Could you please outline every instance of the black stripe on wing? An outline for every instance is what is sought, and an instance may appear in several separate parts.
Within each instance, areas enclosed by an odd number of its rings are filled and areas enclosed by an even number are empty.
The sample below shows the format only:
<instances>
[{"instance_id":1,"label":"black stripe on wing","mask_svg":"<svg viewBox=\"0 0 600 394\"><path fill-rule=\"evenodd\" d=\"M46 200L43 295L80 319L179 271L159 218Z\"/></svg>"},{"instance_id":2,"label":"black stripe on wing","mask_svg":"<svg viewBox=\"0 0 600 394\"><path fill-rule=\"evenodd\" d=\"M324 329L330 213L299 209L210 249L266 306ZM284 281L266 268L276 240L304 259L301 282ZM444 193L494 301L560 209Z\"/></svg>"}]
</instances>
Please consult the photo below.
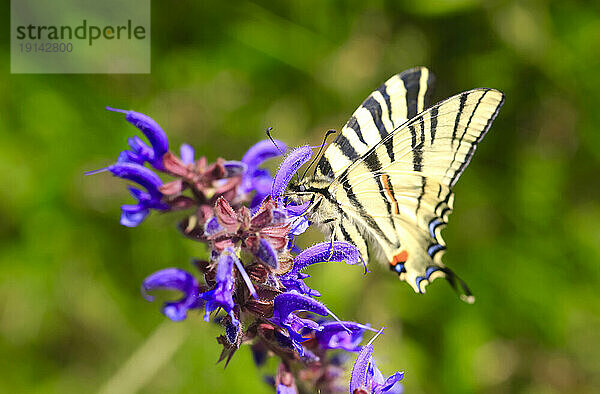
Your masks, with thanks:
<instances>
[{"instance_id":1,"label":"black stripe on wing","mask_svg":"<svg viewBox=\"0 0 600 394\"><path fill-rule=\"evenodd\" d=\"M348 121L345 127L348 127L352 129L356 134L358 138L363 144L367 145L366 141L364 139L359 122L358 121L355 116L352 116Z\"/></svg>"},{"instance_id":2,"label":"black stripe on wing","mask_svg":"<svg viewBox=\"0 0 600 394\"><path fill-rule=\"evenodd\" d=\"M382 109L380 104L374 97L370 96L362 103L362 107L368 110L375 125L379 133L380 139L385 138L392 130L387 130L384 125L382 119Z\"/></svg>"},{"instance_id":3,"label":"black stripe on wing","mask_svg":"<svg viewBox=\"0 0 600 394\"><path fill-rule=\"evenodd\" d=\"M501 100L497 106L493 114L488 120L486 125L481 133L478 137L472 144L467 154L459 168L454 174L452 179L450 183L450 187L453 187L470 162L473 156L474 152L478 145L485 136L490 128L505 100L504 95L503 95ZM474 110L473 114L476 112ZM472 120L470 118L469 122Z\"/></svg>"},{"instance_id":4,"label":"black stripe on wing","mask_svg":"<svg viewBox=\"0 0 600 394\"><path fill-rule=\"evenodd\" d=\"M407 114L407 119L411 119L417 115L417 105L421 75L421 71L417 70L416 72L400 76L403 81L407 92L406 94Z\"/></svg>"},{"instance_id":5,"label":"black stripe on wing","mask_svg":"<svg viewBox=\"0 0 600 394\"><path fill-rule=\"evenodd\" d=\"M391 124L394 125L394 120L393 122L391 108L392 108L390 95L388 94L387 89L387 85L388 84L384 83L376 90L380 92L386 103L386 105L388 109L388 117Z\"/></svg>"},{"instance_id":6,"label":"black stripe on wing","mask_svg":"<svg viewBox=\"0 0 600 394\"><path fill-rule=\"evenodd\" d=\"M332 144L338 147L342 154L352 162L388 136L396 128L425 109L429 105L432 88L435 78L424 66L405 71L390 78L375 91L368 96L354 113ZM335 156L340 153L327 149L315 168L316 174L333 178L335 174L340 172L346 164L336 163ZM367 110L371 119L361 122L357 113L362 110ZM391 141L386 145L388 156L392 162L395 158L393 147ZM388 113L384 122L383 113ZM354 142L358 140L361 144ZM350 141L356 145L351 145Z\"/></svg>"},{"instance_id":7,"label":"black stripe on wing","mask_svg":"<svg viewBox=\"0 0 600 394\"><path fill-rule=\"evenodd\" d=\"M338 146L343 155L347 157L352 162L356 160L360 157L360 154L358 153L344 134L339 134L334 141Z\"/></svg>"},{"instance_id":8,"label":"black stripe on wing","mask_svg":"<svg viewBox=\"0 0 600 394\"><path fill-rule=\"evenodd\" d=\"M382 239L389 244L393 244L388 236L381 228L370 214L367 213L364 206L355 194L353 189L347 179L342 180L342 186L346 193L349 200L353 207L357 211L360 216L360 219L364 221L367 227L371 229Z\"/></svg>"}]
</instances>

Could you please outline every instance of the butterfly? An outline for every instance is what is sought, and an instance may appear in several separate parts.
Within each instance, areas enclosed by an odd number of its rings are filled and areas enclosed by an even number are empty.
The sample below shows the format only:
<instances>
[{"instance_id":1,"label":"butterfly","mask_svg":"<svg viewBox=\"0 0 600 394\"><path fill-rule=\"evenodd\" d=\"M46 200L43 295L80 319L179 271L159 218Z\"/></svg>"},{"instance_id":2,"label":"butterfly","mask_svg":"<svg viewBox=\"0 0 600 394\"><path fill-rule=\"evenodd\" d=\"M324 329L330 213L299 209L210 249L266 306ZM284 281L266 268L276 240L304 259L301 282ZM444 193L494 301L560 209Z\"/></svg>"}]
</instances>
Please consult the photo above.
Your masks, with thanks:
<instances>
[{"instance_id":1,"label":"butterfly","mask_svg":"<svg viewBox=\"0 0 600 394\"><path fill-rule=\"evenodd\" d=\"M437 278L445 277L454 288L461 291L461 299L472 303L474 299L465 283L442 263L441 258L446 248L440 232L446 225L453 208L454 195L452 189L471 160L476 148L490 127L504 101L504 94L496 89L481 88L463 92L430 107L430 98L434 77L426 67L419 67L405 71L390 78L364 100L320 158L312 175L291 183L287 190L295 203L310 202L306 214L310 222L318 225L334 241L346 241L356 246L364 260L368 261L368 243L373 247L379 260L389 263L389 268L418 293L425 293L425 286Z\"/></svg>"}]
</instances>

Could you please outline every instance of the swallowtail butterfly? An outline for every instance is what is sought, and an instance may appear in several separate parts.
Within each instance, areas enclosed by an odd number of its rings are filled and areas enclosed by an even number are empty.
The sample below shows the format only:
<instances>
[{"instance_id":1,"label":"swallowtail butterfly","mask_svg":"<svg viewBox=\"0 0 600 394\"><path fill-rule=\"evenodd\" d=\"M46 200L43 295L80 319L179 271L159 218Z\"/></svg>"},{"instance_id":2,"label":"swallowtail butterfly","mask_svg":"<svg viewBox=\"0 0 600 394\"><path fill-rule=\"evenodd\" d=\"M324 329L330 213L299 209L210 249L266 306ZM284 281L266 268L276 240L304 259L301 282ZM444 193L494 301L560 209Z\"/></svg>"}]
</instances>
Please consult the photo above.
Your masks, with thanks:
<instances>
[{"instance_id":1,"label":"swallowtail butterfly","mask_svg":"<svg viewBox=\"0 0 600 394\"><path fill-rule=\"evenodd\" d=\"M358 248L366 262L368 258L368 240L374 248L379 259L385 261L401 280L408 282L416 292L423 293L427 284L439 277L445 277L453 287L461 286L463 300L472 302L473 298L465 283L440 261L446 247L440 233L452 211L454 195L452 189L470 161L477 146L490 127L504 101L504 94L498 90L483 88L467 91L430 106L430 95L434 78L427 68L419 67L393 76L367 97L354 113L318 162L313 175L291 184L287 191L297 203L311 202L306 214L310 221L321 227L333 240L350 242Z\"/></svg>"}]
</instances>

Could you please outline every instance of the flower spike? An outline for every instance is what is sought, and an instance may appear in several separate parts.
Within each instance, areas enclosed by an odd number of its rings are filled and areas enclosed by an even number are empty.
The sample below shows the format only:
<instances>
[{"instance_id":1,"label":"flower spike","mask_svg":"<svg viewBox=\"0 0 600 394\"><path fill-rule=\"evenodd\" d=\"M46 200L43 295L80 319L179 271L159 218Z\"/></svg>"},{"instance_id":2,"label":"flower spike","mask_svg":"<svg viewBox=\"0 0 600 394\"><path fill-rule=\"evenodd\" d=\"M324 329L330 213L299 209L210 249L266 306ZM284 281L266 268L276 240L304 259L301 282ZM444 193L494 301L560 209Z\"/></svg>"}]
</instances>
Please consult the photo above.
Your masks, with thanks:
<instances>
[{"instance_id":1,"label":"flower spike","mask_svg":"<svg viewBox=\"0 0 600 394\"><path fill-rule=\"evenodd\" d=\"M133 136L128 139L129 149L121 152L116 163L91 173L107 171L134 184L128 188L137 203L121 206L121 224L132 227L141 223L151 210L170 211L190 210L177 227L190 239L207 244L209 248L207 260L194 260L194 264L202 275L202 283L186 271L175 268L164 269L149 276L142 282L142 295L149 301L155 299L148 293L158 289L176 290L182 294L180 298L162 304L162 312L173 321L185 320L190 310L204 308L204 320L219 323L225 331L216 341L223 346L219 360L227 364L242 345L251 343L257 365L263 364L266 356L275 355L281 360L277 373L269 382L278 393L287 394L309 391L330 392L345 391L340 385L348 352L356 352L358 356L352 372L350 384L353 394L397 393L402 374L398 372L385 379L373 361L373 343L383 328L365 346L361 345L365 331L376 331L368 325L341 320L324 304L314 299L321 294L303 282L310 276L303 272L309 266L323 262L344 262L349 265L365 263L356 247L346 242L321 242L302 251L296 244L297 237L310 226L307 213L312 202L298 203L285 195L286 188L301 166L311 167L319 157L307 164L314 155L310 146L299 147L286 156L274 177L264 168L260 167L265 160L282 155L288 149L282 142L271 139L259 142L249 149L240 161L219 158L210 164L205 157L197 157L191 145L181 144L178 153L170 152L166 134L154 120L140 113L106 107L109 111L119 112L147 137Z\"/></svg>"},{"instance_id":2,"label":"flower spike","mask_svg":"<svg viewBox=\"0 0 600 394\"><path fill-rule=\"evenodd\" d=\"M281 164L273 182L271 193L274 197L278 197L282 196L289 183L293 176L303 164L309 161L312 156L312 149L308 146L302 146L297 148L290 153Z\"/></svg>"}]
</instances>

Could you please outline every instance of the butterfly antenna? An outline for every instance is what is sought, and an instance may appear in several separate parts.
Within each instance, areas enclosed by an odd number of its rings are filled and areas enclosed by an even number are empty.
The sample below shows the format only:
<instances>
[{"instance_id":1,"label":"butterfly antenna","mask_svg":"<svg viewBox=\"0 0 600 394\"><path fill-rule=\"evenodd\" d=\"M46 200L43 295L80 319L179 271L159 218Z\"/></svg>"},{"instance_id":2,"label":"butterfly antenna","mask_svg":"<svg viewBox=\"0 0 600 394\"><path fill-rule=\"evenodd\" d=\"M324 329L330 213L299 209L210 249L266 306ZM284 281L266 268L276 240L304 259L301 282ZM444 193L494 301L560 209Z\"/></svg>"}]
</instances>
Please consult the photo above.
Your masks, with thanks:
<instances>
[{"instance_id":1,"label":"butterfly antenna","mask_svg":"<svg viewBox=\"0 0 600 394\"><path fill-rule=\"evenodd\" d=\"M266 129L266 133L268 137L275 146L278 151L283 155L285 155L285 154L279 147L274 140L271 135L271 131L273 128L274 127L269 127ZM299 181L299 177L297 173L294 175L296 175L297 181Z\"/></svg>"},{"instance_id":2,"label":"butterfly antenna","mask_svg":"<svg viewBox=\"0 0 600 394\"><path fill-rule=\"evenodd\" d=\"M269 127L266 129L266 133L268 137L279 152L283 155L285 155L285 154L279 147L275 141L272 137L271 135L271 131L273 128L274 127Z\"/></svg>"},{"instance_id":3,"label":"butterfly antenna","mask_svg":"<svg viewBox=\"0 0 600 394\"><path fill-rule=\"evenodd\" d=\"M331 134L335 134L337 131L333 129L329 129L326 133L323 139L323 141L316 156L314 158L310 163L309 165L305 170L301 178L301 179L305 179L304 178L310 168L317 160L321 154L323 150L326 143L327 139ZM316 172L316 167L315 169L315 174Z\"/></svg>"}]
</instances>

